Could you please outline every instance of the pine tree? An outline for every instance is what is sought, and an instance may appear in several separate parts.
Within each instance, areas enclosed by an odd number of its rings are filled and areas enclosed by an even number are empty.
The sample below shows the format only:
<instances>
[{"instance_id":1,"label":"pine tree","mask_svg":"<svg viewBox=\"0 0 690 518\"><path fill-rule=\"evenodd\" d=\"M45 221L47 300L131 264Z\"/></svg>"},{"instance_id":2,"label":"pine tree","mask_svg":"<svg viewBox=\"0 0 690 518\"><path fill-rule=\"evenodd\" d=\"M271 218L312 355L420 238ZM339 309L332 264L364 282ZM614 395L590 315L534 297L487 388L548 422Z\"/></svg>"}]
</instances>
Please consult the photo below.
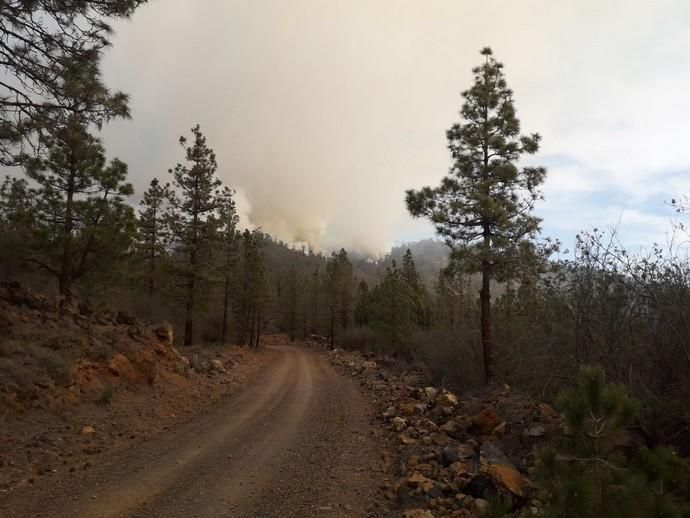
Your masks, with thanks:
<instances>
[{"instance_id":1,"label":"pine tree","mask_svg":"<svg viewBox=\"0 0 690 518\"><path fill-rule=\"evenodd\" d=\"M29 253L29 244L32 237L34 222L34 215L29 186L26 180L7 176L0 186L0 275L9 278L15 277L19 272L25 268L25 262Z\"/></svg>"},{"instance_id":2,"label":"pine tree","mask_svg":"<svg viewBox=\"0 0 690 518\"><path fill-rule=\"evenodd\" d=\"M199 284L206 279L211 255L211 250L218 221L215 214L220 205L219 193L220 181L216 176L217 165L215 153L208 147L206 139L198 125L192 128L193 142L188 146L186 137L180 137L179 141L185 152L185 157L190 166L177 164L175 168L170 170L177 192L171 199L172 211L172 227L176 240L176 246L183 259L182 267L179 272L184 282L185 320L184 345L192 345L194 338L194 317L199 295Z\"/></svg>"},{"instance_id":3,"label":"pine tree","mask_svg":"<svg viewBox=\"0 0 690 518\"><path fill-rule=\"evenodd\" d=\"M287 276L286 290L287 300L287 327L290 341L295 341L296 337L298 320L298 306L299 302L298 295L298 277L295 264L294 263L290 265Z\"/></svg>"},{"instance_id":4,"label":"pine tree","mask_svg":"<svg viewBox=\"0 0 690 518\"><path fill-rule=\"evenodd\" d=\"M336 323L339 321L341 330L346 330L351 320L352 306L353 272L352 265L345 250L341 249L338 253L333 252L327 261L326 267L324 287L329 314L329 330L328 334L331 347L335 346Z\"/></svg>"},{"instance_id":5,"label":"pine tree","mask_svg":"<svg viewBox=\"0 0 690 518\"><path fill-rule=\"evenodd\" d=\"M366 300L366 314L363 318L367 320L371 328L384 338L388 346L395 350L407 350L409 338L417 325L417 308L415 304L414 294L403 273L393 261L392 267L387 268L381 282L371 289Z\"/></svg>"},{"instance_id":6,"label":"pine tree","mask_svg":"<svg viewBox=\"0 0 690 518\"><path fill-rule=\"evenodd\" d=\"M403 256L402 273L402 277L407 284L411 293L416 312L417 325L421 327L428 327L429 321L428 295L425 287L416 269L414 260L409 247Z\"/></svg>"},{"instance_id":7,"label":"pine tree","mask_svg":"<svg viewBox=\"0 0 690 518\"><path fill-rule=\"evenodd\" d=\"M237 251L238 230L239 218L236 211L236 207L234 199L234 191L226 187L221 193L219 197L218 219L219 229L219 235L222 247L223 256L222 265L223 289L222 325L221 334L223 343L227 343L228 326L231 300L230 294L232 279L233 268Z\"/></svg>"},{"instance_id":8,"label":"pine tree","mask_svg":"<svg viewBox=\"0 0 690 518\"><path fill-rule=\"evenodd\" d=\"M242 266L242 293L239 310L240 327L239 331L240 337L240 343L255 347L259 347L262 324L262 314L268 295L268 283L261 249L263 245L263 235L258 231L251 232L246 229L242 236L243 255Z\"/></svg>"},{"instance_id":9,"label":"pine tree","mask_svg":"<svg viewBox=\"0 0 690 518\"><path fill-rule=\"evenodd\" d=\"M119 258L129 246L134 229L134 216L131 207L125 203L125 197L134 193L131 184L126 183L127 165L117 159L106 165L105 151L100 141L90 134L82 119L74 116L65 126L58 127L44 140L48 149L47 157L30 159L27 164L26 173L39 186L33 191L35 218L37 222L34 250L29 260L57 278L60 295L71 295L74 282L96 268L104 269L109 263Z\"/></svg>"},{"instance_id":10,"label":"pine tree","mask_svg":"<svg viewBox=\"0 0 690 518\"><path fill-rule=\"evenodd\" d=\"M12 164L17 158L17 152L26 144L36 145L36 137L65 124L69 118L76 116L98 126L111 117L128 117L127 96L120 92L112 92L103 83L100 71L100 60L104 49L108 46L111 33L108 18L128 18L144 0L82 0L78 1L20 0L0 1L0 60L4 78L0 86L0 165Z\"/></svg>"},{"instance_id":11,"label":"pine tree","mask_svg":"<svg viewBox=\"0 0 690 518\"><path fill-rule=\"evenodd\" d=\"M639 413L639 402L631 397L623 386L606 383L603 369L596 367L582 367L577 386L565 391L558 400L558 406L562 410L568 433L538 453L537 475L546 495L546 515L556 517L598 518L604 516L628 516L642 518L688 516L690 509L687 502L690 495L690 464L665 448L650 450L644 448L631 460L617 446L618 440Z\"/></svg>"},{"instance_id":12,"label":"pine tree","mask_svg":"<svg viewBox=\"0 0 690 518\"><path fill-rule=\"evenodd\" d=\"M151 182L140 203L140 212L138 223L137 244L146 264L146 283L149 297L153 296L156 290L156 281L158 273L160 259L166 255L168 245L170 240L169 219L166 212L171 195L169 184L161 185L158 179L154 178Z\"/></svg>"},{"instance_id":13,"label":"pine tree","mask_svg":"<svg viewBox=\"0 0 690 518\"><path fill-rule=\"evenodd\" d=\"M491 316L491 282L501 265L512 258L519 243L535 236L539 229L539 219L531 214L532 206L542 196L538 188L544 180L546 172L542 167L519 167L515 165L522 155L535 153L539 147L540 137L537 133L527 136L520 135L520 123L516 116L512 91L508 88L503 72L503 66L493 58L491 49L485 48L481 52L486 61L474 70L474 85L462 94L465 101L460 113L465 122L454 124L447 134L453 164L449 173L437 188L425 187L418 191L407 191L407 207L414 217L427 217L453 250L453 260L462 263L467 270L481 272L482 286L480 294L481 308L481 332L485 380L491 378L494 346Z\"/></svg>"}]
</instances>

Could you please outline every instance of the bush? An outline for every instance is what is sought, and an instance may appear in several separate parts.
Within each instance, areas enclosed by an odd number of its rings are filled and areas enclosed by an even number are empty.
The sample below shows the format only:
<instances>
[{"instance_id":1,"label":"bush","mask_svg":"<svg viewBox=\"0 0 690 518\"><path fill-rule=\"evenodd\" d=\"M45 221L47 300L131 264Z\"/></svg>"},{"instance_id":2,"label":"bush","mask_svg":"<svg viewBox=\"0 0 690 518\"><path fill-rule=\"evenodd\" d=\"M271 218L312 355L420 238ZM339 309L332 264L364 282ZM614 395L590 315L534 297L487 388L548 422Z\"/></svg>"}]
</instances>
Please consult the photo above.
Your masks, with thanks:
<instances>
[{"instance_id":1,"label":"bush","mask_svg":"<svg viewBox=\"0 0 690 518\"><path fill-rule=\"evenodd\" d=\"M355 350L368 352L380 350L380 336L370 328L365 326L351 327L344 331L340 335L336 335L336 341L337 345L346 350Z\"/></svg>"},{"instance_id":2,"label":"bush","mask_svg":"<svg viewBox=\"0 0 690 518\"><path fill-rule=\"evenodd\" d=\"M478 387L483 384L483 367L481 355L477 340L469 333L464 336L457 331L445 330L418 330L411 338L412 348L421 354L432 370L435 377L441 386L451 386L457 389L465 389Z\"/></svg>"},{"instance_id":3,"label":"bush","mask_svg":"<svg viewBox=\"0 0 690 518\"><path fill-rule=\"evenodd\" d=\"M688 516L690 509L687 502L690 495L690 464L667 449L642 450L632 459L627 458L617 446L617 440L639 413L639 402L630 396L624 386L606 383L602 368L582 367L577 387L564 391L557 401L564 416L568 433L538 452L537 477L545 493L546 516L589 518L614 516L649 517L663 516L676 517Z\"/></svg>"}]
</instances>

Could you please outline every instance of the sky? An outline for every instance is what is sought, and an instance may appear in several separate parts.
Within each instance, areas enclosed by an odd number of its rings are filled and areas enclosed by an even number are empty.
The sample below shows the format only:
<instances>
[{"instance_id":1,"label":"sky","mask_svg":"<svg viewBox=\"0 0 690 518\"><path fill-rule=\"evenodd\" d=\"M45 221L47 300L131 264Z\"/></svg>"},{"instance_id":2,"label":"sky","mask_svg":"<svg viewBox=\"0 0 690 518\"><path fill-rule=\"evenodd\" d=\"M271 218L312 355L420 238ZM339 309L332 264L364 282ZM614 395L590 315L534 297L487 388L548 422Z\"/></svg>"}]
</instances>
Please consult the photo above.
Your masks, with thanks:
<instances>
[{"instance_id":1,"label":"sky","mask_svg":"<svg viewBox=\"0 0 690 518\"><path fill-rule=\"evenodd\" d=\"M665 242L673 212L666 202L690 189L690 1L628 1L366 0L152 0L127 21L116 23L113 45L104 58L103 71L106 83L131 95L132 120L111 122L102 133L110 154L127 161L136 190L141 194L153 177L167 178L167 170L184 158L176 140L198 122L218 156L218 176L236 191L243 224L261 228L288 242L306 242L325 251L342 247L377 255L394 244L433 236L433 227L408 215L404 203L405 189L438 184L450 165L444 132L460 118L461 92L472 84L471 68L480 62L479 49L488 45L503 64L524 132L540 132L543 148L528 162L548 167L543 200L535 211L543 220L543 233L571 246L578 230L615 225L624 244L632 249Z\"/></svg>"}]
</instances>

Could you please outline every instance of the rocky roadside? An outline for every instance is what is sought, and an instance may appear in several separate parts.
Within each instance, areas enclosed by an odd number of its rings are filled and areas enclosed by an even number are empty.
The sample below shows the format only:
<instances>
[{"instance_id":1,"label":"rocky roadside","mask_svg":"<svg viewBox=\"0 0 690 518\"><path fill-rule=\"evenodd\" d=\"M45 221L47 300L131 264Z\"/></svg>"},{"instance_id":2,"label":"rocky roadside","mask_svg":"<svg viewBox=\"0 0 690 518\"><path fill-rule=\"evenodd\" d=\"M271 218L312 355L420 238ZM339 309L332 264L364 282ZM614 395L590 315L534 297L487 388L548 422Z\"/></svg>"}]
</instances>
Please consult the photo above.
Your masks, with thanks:
<instances>
[{"instance_id":1,"label":"rocky roadside","mask_svg":"<svg viewBox=\"0 0 690 518\"><path fill-rule=\"evenodd\" d=\"M558 413L548 404L535 402L505 386L489 389L473 395L459 396L446 389L425 385L425 372L412 369L401 370L392 359L339 350L329 352L330 361L338 370L355 378L379 409L379 425L388 431L390 449L384 453L393 469L383 487L384 494L398 514L406 518L471 517L481 516L491 500L500 499L513 516L540 516L542 506L529 474L534 458L534 449L559 432L562 425Z\"/></svg>"}]
</instances>

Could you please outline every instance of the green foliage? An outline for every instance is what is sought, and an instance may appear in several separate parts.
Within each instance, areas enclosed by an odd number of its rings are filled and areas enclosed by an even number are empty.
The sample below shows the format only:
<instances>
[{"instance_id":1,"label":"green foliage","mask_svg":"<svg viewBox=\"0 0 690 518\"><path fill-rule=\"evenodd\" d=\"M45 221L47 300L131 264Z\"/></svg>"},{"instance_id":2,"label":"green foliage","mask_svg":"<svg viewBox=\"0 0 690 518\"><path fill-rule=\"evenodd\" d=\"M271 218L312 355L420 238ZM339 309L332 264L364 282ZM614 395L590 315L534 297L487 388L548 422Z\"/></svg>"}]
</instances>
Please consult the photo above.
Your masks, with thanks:
<instances>
[{"instance_id":1,"label":"green foliage","mask_svg":"<svg viewBox=\"0 0 690 518\"><path fill-rule=\"evenodd\" d=\"M242 235L242 288L238 307L239 313L239 337L240 343L258 347L262 323L262 313L269 295L269 288L262 250L264 246L263 235L258 231L251 232L246 229Z\"/></svg>"},{"instance_id":2,"label":"green foliage","mask_svg":"<svg viewBox=\"0 0 690 518\"><path fill-rule=\"evenodd\" d=\"M7 176L0 186L0 274L7 278L11 278L24 269L26 260L29 254L29 247L34 221L29 188L26 180Z\"/></svg>"},{"instance_id":3,"label":"green foliage","mask_svg":"<svg viewBox=\"0 0 690 518\"><path fill-rule=\"evenodd\" d=\"M323 287L329 314L329 337L332 348L335 342L336 327L343 331L348 328L352 320L354 310L352 302L354 282L352 264L345 249L341 249L338 253L333 252L326 263Z\"/></svg>"},{"instance_id":4,"label":"green foliage","mask_svg":"<svg viewBox=\"0 0 690 518\"><path fill-rule=\"evenodd\" d=\"M35 143L45 131L62 124L71 117L77 115L89 123L99 126L111 118L128 116L127 97L123 92L111 92L103 82L100 67L102 52L108 45L112 30L108 23L110 18L128 17L145 0L109 0L47 1L6 0L0 3L0 59L5 79L0 87L0 165L15 163L19 150Z\"/></svg>"},{"instance_id":5,"label":"green foliage","mask_svg":"<svg viewBox=\"0 0 690 518\"><path fill-rule=\"evenodd\" d=\"M582 367L577 386L563 392L557 403L565 419L567 433L538 453L538 476L546 496L546 516L571 517L629 516L637 517L687 516L690 510L687 504L690 484L690 465L667 449L643 450L632 460L628 459L617 445L627 426L631 424L639 412L639 402L631 397L623 386L606 383L603 369L595 367Z\"/></svg>"},{"instance_id":6,"label":"green foliage","mask_svg":"<svg viewBox=\"0 0 690 518\"><path fill-rule=\"evenodd\" d=\"M362 290L356 311L358 320L365 322L379 335L389 350L406 351L410 348L410 338L418 324L418 308L416 294L403 272L394 265L392 269L388 267L380 283L370 290Z\"/></svg>"},{"instance_id":7,"label":"green foliage","mask_svg":"<svg viewBox=\"0 0 690 518\"><path fill-rule=\"evenodd\" d=\"M57 127L45 140L48 152L46 157L28 160L26 170L27 175L38 187L30 191L33 226L28 260L58 280L60 294L70 295L74 281L86 276L109 270L123 257L129 247L134 231L134 213L125 198L133 193L132 185L126 182L127 166L117 158L106 164L105 150L100 141L90 134L83 120L74 116L66 125Z\"/></svg>"},{"instance_id":8,"label":"green foliage","mask_svg":"<svg viewBox=\"0 0 690 518\"><path fill-rule=\"evenodd\" d=\"M215 153L207 144L206 138L198 125L192 128L193 141L189 146L185 137L180 137L179 142L185 152L185 158L188 165L178 164L169 171L173 178L175 191L171 197L171 229L175 237L174 246L177 252L176 273L180 280L185 311L184 345L191 345L195 338L193 325L195 314L206 290L201 289L203 283L209 282L212 269L213 248L214 240L219 224L216 213L223 203L220 190L221 182L216 176L217 165Z\"/></svg>"},{"instance_id":9,"label":"green foliage","mask_svg":"<svg viewBox=\"0 0 690 518\"><path fill-rule=\"evenodd\" d=\"M474 69L474 85L462 94L465 100L460 113L465 123L455 123L447 132L448 144L453 162L450 172L438 186L407 191L407 208L414 217L425 217L433 223L437 232L453 250L452 260L464 270L470 272L481 272L483 280L481 296L481 322L484 366L487 379L491 373L493 350L490 280L501 274L516 270L520 244L535 237L539 230L539 219L531 214L535 202L542 197L539 187L546 177L545 168L528 166L520 168L516 165L521 157L538 151L541 138L538 134L520 135L520 122L516 116L512 91L508 88L503 72L503 65L495 60L490 49L486 48L480 51L486 62Z\"/></svg>"},{"instance_id":10,"label":"green foliage","mask_svg":"<svg viewBox=\"0 0 690 518\"><path fill-rule=\"evenodd\" d=\"M137 222L136 249L138 256L144 264L144 272L143 277L147 286L149 297L153 296L156 290L161 260L166 257L171 238L169 215L167 210L171 195L169 184L161 185L159 179L155 178L150 182L149 188L144 193L140 205L139 217Z\"/></svg>"}]
</instances>

